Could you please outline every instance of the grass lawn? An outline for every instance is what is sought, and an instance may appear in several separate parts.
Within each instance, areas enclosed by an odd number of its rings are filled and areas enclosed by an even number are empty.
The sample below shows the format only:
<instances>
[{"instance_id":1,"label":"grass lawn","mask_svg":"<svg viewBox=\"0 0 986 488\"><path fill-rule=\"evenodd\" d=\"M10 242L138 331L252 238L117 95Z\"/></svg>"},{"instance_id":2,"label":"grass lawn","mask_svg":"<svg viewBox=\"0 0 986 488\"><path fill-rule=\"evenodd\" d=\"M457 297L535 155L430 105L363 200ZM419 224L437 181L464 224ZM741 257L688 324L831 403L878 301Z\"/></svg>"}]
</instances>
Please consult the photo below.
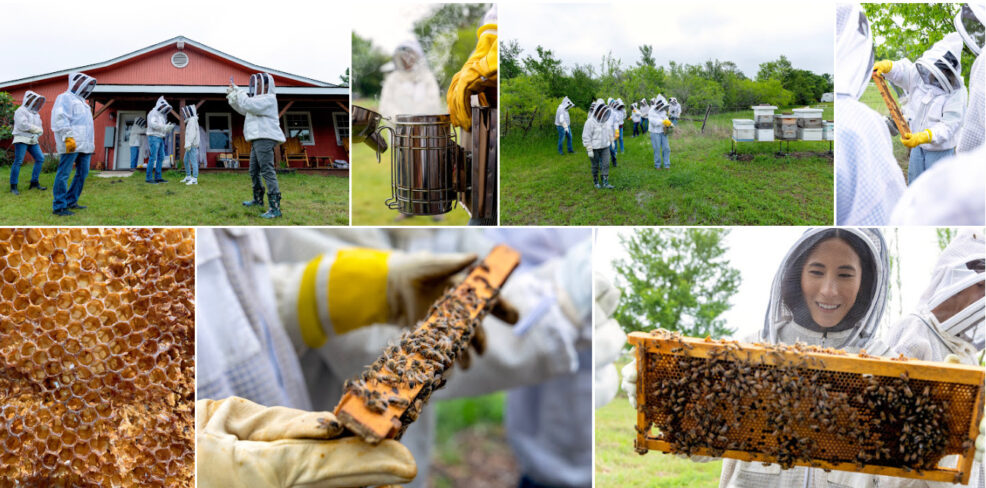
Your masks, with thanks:
<instances>
[{"instance_id":1,"label":"grass lawn","mask_svg":"<svg viewBox=\"0 0 986 488\"><path fill-rule=\"evenodd\" d=\"M294 174L279 174L278 179L282 195L282 218L269 220L258 218L264 210L241 206L241 201L252 199L251 181L248 173L200 173L199 185L187 186L181 183L184 172L166 171L163 176L169 183L153 185L144 183L144 174L141 170L128 177L101 178L98 171L89 171L79 204L89 207L69 217L52 216L52 192L54 173L41 173L41 184L49 188L45 191L27 190L32 166L26 164L21 168L19 197L9 193L9 167L0 168L0 219L3 225L86 225L90 226L231 225L348 225L348 179L342 177Z\"/></svg>"},{"instance_id":2,"label":"grass lawn","mask_svg":"<svg viewBox=\"0 0 986 488\"><path fill-rule=\"evenodd\" d=\"M878 90L875 84L870 82L860 99L862 103L873 109L883 116L889 116L889 111ZM907 180L907 174L909 163L909 149L901 143L899 136L892 138L894 156L901 168L904 179ZM896 95L892 87L890 90L892 96L896 99Z\"/></svg>"},{"instance_id":3,"label":"grass lawn","mask_svg":"<svg viewBox=\"0 0 986 488\"><path fill-rule=\"evenodd\" d=\"M752 118L752 111L719 114L710 118L704 134L699 133L700 123L682 121L671 138L671 170L655 170L649 136L624 137L626 152L618 156L618 167L610 169L610 182L616 190L597 190L592 186L591 167L581 143L581 125L573 126L573 144L577 153L563 156L557 154L554 128L536 137L523 138L511 135L501 141L501 225L831 225L833 221L833 167L828 142L791 142L788 156L775 158L778 143L741 143L737 162L729 159L732 118ZM825 108L824 119L833 119L832 104L821 104Z\"/></svg>"},{"instance_id":4,"label":"grass lawn","mask_svg":"<svg viewBox=\"0 0 986 488\"><path fill-rule=\"evenodd\" d=\"M624 487L668 488L675 487L689 488L718 487L722 460L705 463L700 463L654 451L639 456L633 449L635 434L636 413L622 392L611 402L595 411L595 486L599 488ZM621 361L617 366L619 371L627 361Z\"/></svg>"},{"instance_id":5,"label":"grass lawn","mask_svg":"<svg viewBox=\"0 0 986 488\"><path fill-rule=\"evenodd\" d=\"M361 143L352 145L351 155L352 201L352 225L384 226L403 225L443 226L468 225L469 216L466 211L457 203L454 209L436 221L430 216L417 216L396 221L394 220L400 215L399 211L388 209L384 202L391 197L390 162L390 149L380 155L380 164L377 163L375 152L366 144ZM373 110L377 109L377 100L356 100L354 104ZM388 138L388 149L391 145L389 131L384 131L383 136Z\"/></svg>"},{"instance_id":6,"label":"grass lawn","mask_svg":"<svg viewBox=\"0 0 986 488\"><path fill-rule=\"evenodd\" d=\"M480 488L516 487L520 474L512 451L507 441L503 421L506 396L504 391L481 396L460 398L436 402L436 434L429 481L428 485L437 488L449 488L465 486Z\"/></svg>"}]
</instances>

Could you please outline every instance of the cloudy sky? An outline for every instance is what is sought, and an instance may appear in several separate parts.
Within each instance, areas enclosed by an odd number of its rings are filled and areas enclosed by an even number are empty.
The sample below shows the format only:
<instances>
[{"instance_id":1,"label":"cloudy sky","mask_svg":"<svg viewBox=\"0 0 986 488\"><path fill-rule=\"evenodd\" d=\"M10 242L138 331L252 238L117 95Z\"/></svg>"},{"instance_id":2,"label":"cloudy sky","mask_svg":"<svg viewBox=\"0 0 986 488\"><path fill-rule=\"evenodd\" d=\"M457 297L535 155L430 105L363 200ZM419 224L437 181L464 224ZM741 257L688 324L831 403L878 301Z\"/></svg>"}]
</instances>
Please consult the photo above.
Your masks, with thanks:
<instances>
[{"instance_id":1,"label":"cloudy sky","mask_svg":"<svg viewBox=\"0 0 986 488\"><path fill-rule=\"evenodd\" d=\"M384 52L391 53L399 43L414 37L413 30L413 23L423 17L429 12L430 6L417 3L403 3L399 4L387 3L368 3L377 8L368 8L354 9L352 20L352 27L354 32L365 38L373 39L374 44L382 48Z\"/></svg>"},{"instance_id":2,"label":"cloudy sky","mask_svg":"<svg viewBox=\"0 0 986 488\"><path fill-rule=\"evenodd\" d=\"M737 227L732 229L726 240L729 249L726 255L732 266L740 271L742 280L738 292L731 299L732 308L723 315L728 327L737 329L735 336L740 337L754 332L762 327L773 279L779 265L785 254L806 228L802 227ZM916 303L927 284L939 252L935 229L915 227L883 230L890 249L898 246L900 252L902 290L889 305L884 315L884 326L910 311L906 305ZM633 228L600 228L594 243L594 268L600 270L611 279L616 274L611 264L613 260L627 255L619 240L619 234L632 234Z\"/></svg>"},{"instance_id":3,"label":"cloudy sky","mask_svg":"<svg viewBox=\"0 0 986 488\"><path fill-rule=\"evenodd\" d=\"M734 61L747 76L755 77L760 63L777 59L784 53L795 67L819 73L833 73L834 5L824 2L727 2L681 1L639 3L623 2L607 4L522 4L513 2L500 5L500 41L517 39L526 55L534 55L537 44L549 49L567 66L590 63L598 69L602 56L610 51L626 65L634 65L640 58L638 46L648 44L653 46L658 66L667 66L669 61L690 64L699 64L711 59Z\"/></svg>"},{"instance_id":4,"label":"cloudy sky","mask_svg":"<svg viewBox=\"0 0 986 488\"><path fill-rule=\"evenodd\" d=\"M91 3L67 2L49 2L40 10L35 2L4 2L3 15L7 20L0 31L0 82L101 62L181 35L231 55L259 65L332 83L340 83L339 77L350 64L350 22L353 2L290 1L289 8L273 8L277 3L185 1L166 2L106 1ZM32 20L41 12L41 19ZM266 5L257 9L251 5Z\"/></svg>"}]
</instances>

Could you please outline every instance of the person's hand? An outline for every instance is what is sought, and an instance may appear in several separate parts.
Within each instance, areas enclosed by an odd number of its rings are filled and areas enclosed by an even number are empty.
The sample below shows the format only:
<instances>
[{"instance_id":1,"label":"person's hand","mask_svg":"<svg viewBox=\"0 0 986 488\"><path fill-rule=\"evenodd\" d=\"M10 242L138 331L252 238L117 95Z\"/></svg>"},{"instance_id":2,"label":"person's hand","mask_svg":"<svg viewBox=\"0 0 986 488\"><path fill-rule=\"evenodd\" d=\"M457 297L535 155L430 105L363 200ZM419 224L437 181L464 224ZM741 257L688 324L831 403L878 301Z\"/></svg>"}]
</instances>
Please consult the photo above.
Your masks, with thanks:
<instances>
[{"instance_id":1,"label":"person's hand","mask_svg":"<svg viewBox=\"0 0 986 488\"><path fill-rule=\"evenodd\" d=\"M933 137L930 128L917 133L906 134L901 137L901 141L906 147L913 148L919 145L931 142Z\"/></svg>"},{"instance_id":2,"label":"person's hand","mask_svg":"<svg viewBox=\"0 0 986 488\"><path fill-rule=\"evenodd\" d=\"M30 131L32 134L39 135L43 134L43 129L39 127L35 126L36 127L32 127Z\"/></svg>"},{"instance_id":3,"label":"person's hand","mask_svg":"<svg viewBox=\"0 0 986 488\"><path fill-rule=\"evenodd\" d=\"M888 60L881 60L874 64L873 69L875 71L882 75L887 73L891 71L893 65L892 61Z\"/></svg>"},{"instance_id":4,"label":"person's hand","mask_svg":"<svg viewBox=\"0 0 986 488\"><path fill-rule=\"evenodd\" d=\"M76 151L77 147L75 139L72 137L66 137L64 140L66 153L73 153Z\"/></svg>"},{"instance_id":5,"label":"person's hand","mask_svg":"<svg viewBox=\"0 0 986 488\"><path fill-rule=\"evenodd\" d=\"M672 124L672 122L670 120L666 119L663 121L663 125L666 127L670 127Z\"/></svg>"},{"instance_id":6,"label":"person's hand","mask_svg":"<svg viewBox=\"0 0 986 488\"><path fill-rule=\"evenodd\" d=\"M223 400L201 400L196 403L196 427L197 480L201 488L294 487L317 488L396 484L410 482L417 474L416 464L409 451L397 441L385 440L373 446L356 437L339 437L343 429L332 413L325 412L309 412L282 407L265 407L238 397L231 397Z\"/></svg>"},{"instance_id":7,"label":"person's hand","mask_svg":"<svg viewBox=\"0 0 986 488\"><path fill-rule=\"evenodd\" d=\"M175 124L171 123L167 123L165 126L165 134L169 133L175 128Z\"/></svg>"},{"instance_id":8,"label":"person's hand","mask_svg":"<svg viewBox=\"0 0 986 488\"><path fill-rule=\"evenodd\" d=\"M636 386L637 378L637 370L636 359L633 359L631 362L624 366L621 372L622 379L621 382L621 388L627 395L631 406L635 409L637 408L636 396L637 396Z\"/></svg>"},{"instance_id":9,"label":"person's hand","mask_svg":"<svg viewBox=\"0 0 986 488\"><path fill-rule=\"evenodd\" d=\"M587 154L589 158L590 159L592 159L594 157L594 153L592 149L591 148L587 148Z\"/></svg>"},{"instance_id":10,"label":"person's hand","mask_svg":"<svg viewBox=\"0 0 986 488\"><path fill-rule=\"evenodd\" d=\"M228 95L236 92L238 88L234 83L230 82L230 83L226 88L226 94Z\"/></svg>"}]
</instances>

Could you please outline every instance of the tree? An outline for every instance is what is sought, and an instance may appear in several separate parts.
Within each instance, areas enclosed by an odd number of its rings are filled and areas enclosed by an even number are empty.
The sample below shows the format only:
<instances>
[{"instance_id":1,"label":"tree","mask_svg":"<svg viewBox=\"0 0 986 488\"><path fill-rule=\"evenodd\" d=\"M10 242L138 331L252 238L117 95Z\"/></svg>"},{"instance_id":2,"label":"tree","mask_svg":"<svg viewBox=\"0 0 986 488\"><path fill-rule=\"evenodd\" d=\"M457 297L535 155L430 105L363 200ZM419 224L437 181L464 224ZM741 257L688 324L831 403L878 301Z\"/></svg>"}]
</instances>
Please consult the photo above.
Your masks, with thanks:
<instances>
[{"instance_id":1,"label":"tree","mask_svg":"<svg viewBox=\"0 0 986 488\"><path fill-rule=\"evenodd\" d=\"M757 81L763 81L771 79L778 79L782 81L788 77L788 72L792 69L792 65L785 55L781 55L778 60L765 62L760 64L757 76Z\"/></svg>"},{"instance_id":2,"label":"tree","mask_svg":"<svg viewBox=\"0 0 986 488\"><path fill-rule=\"evenodd\" d=\"M740 281L739 271L731 267L724 257L726 250L723 241L729 229L677 228L653 229L645 228L637 231L630 237L620 237L630 257L613 261L617 271L616 285L623 292L614 317L626 331L642 331L659 327L697 337L708 335L718 338L731 333L733 329L727 328L720 315L730 308L729 299L738 289Z\"/></svg>"},{"instance_id":3,"label":"tree","mask_svg":"<svg viewBox=\"0 0 986 488\"><path fill-rule=\"evenodd\" d=\"M345 74L340 75L340 79L343 85L348 86L350 81L350 68L347 67L344 73Z\"/></svg>"},{"instance_id":4,"label":"tree","mask_svg":"<svg viewBox=\"0 0 986 488\"><path fill-rule=\"evenodd\" d=\"M641 67L648 66L654 68L656 65L656 61L653 56L653 47L650 45L642 45L638 47L641 53L641 59L637 61L637 65Z\"/></svg>"},{"instance_id":5,"label":"tree","mask_svg":"<svg viewBox=\"0 0 986 488\"><path fill-rule=\"evenodd\" d=\"M563 82L564 72L559 59L555 58L553 53L550 49L545 49L539 45L536 47L537 57L528 56L523 59L523 63L527 72L531 74L535 81L542 91L545 96L556 97L564 96Z\"/></svg>"},{"instance_id":6,"label":"tree","mask_svg":"<svg viewBox=\"0 0 986 488\"><path fill-rule=\"evenodd\" d=\"M447 87L453 77L461 68L477 45L476 29L480 25L483 15L489 8L489 4L471 3L447 3L433 5L429 14L414 22L413 29L426 55L429 65L443 89Z\"/></svg>"},{"instance_id":7,"label":"tree","mask_svg":"<svg viewBox=\"0 0 986 488\"><path fill-rule=\"evenodd\" d=\"M390 56L377 46L369 39L362 37L354 31L352 35L352 90L356 96L375 97L379 96L384 75L380 67L388 61Z\"/></svg>"},{"instance_id":8,"label":"tree","mask_svg":"<svg viewBox=\"0 0 986 488\"><path fill-rule=\"evenodd\" d=\"M510 79L522 75L524 71L521 62L521 57L522 51L517 40L510 40L501 44L499 54L499 76L503 79Z\"/></svg>"},{"instance_id":9,"label":"tree","mask_svg":"<svg viewBox=\"0 0 986 488\"><path fill-rule=\"evenodd\" d=\"M941 251L943 251L957 234L958 234L957 229L951 228L940 227L935 229L937 238L938 245Z\"/></svg>"},{"instance_id":10,"label":"tree","mask_svg":"<svg viewBox=\"0 0 986 488\"><path fill-rule=\"evenodd\" d=\"M4 140L12 138L13 120L14 113L17 107L12 96L9 93L0 91L0 140ZM11 160L6 147L0 147L0 166L6 165Z\"/></svg>"},{"instance_id":11,"label":"tree","mask_svg":"<svg viewBox=\"0 0 986 488\"><path fill-rule=\"evenodd\" d=\"M954 3L916 3L912 4L877 3L862 5L870 22L871 28L875 42L876 60L887 59L895 60L905 58L915 61L936 42L942 39L947 33L954 32L953 18L962 4ZM975 56L964 48L961 61L964 75L968 86L970 69Z\"/></svg>"}]
</instances>

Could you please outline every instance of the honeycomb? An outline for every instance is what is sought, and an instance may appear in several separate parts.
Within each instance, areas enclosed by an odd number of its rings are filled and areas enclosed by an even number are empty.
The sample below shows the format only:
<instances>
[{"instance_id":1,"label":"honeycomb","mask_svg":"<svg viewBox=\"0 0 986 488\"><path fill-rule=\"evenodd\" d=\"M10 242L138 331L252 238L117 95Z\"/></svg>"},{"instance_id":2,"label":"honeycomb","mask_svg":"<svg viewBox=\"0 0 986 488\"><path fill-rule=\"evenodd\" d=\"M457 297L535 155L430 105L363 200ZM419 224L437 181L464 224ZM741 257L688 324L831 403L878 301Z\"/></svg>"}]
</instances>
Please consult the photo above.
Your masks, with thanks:
<instances>
[{"instance_id":1,"label":"honeycomb","mask_svg":"<svg viewBox=\"0 0 986 488\"><path fill-rule=\"evenodd\" d=\"M0 229L0 486L130 487L147 486L190 487L194 485L194 233L193 229L4 229Z\"/></svg>"},{"instance_id":2,"label":"honeycomb","mask_svg":"<svg viewBox=\"0 0 986 488\"><path fill-rule=\"evenodd\" d=\"M647 347L639 354L638 409L638 433L645 439L664 441L669 452L721 456L728 451L741 451L769 459L787 469L797 465L816 465L820 460L843 469L861 470L865 467L901 469L904 473L936 471L943 455L968 453L973 441L969 438L970 424L979 422L968 417L981 397L980 383L953 382L945 379L910 378L906 371L917 371L917 365L906 366L906 359L898 363L899 376L884 375L879 365L869 367L879 374L868 374L862 365L852 369L826 367L825 359L804 353L824 354L851 362L856 355L804 345L789 346L756 344L751 349L734 342L688 340L676 335L657 333L667 346ZM637 451L644 454L647 443L638 441ZM879 360L862 352L858 357ZM959 479L965 472L949 472Z\"/></svg>"}]
</instances>

